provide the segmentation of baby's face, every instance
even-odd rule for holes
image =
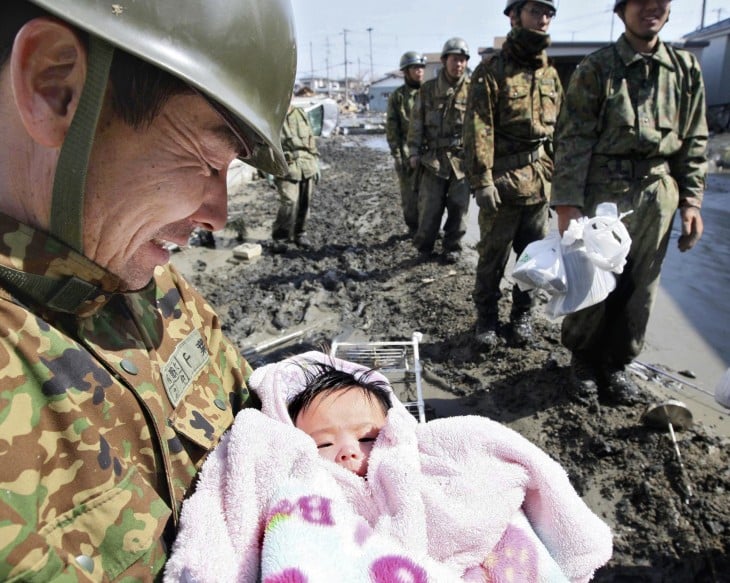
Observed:
[[[317,445],[321,456],[336,463],[360,476],[366,476],[369,456],[376,438],[385,422],[385,415],[376,398],[369,399],[360,387],[317,396],[308,408],[300,412],[294,424],[313,438]]]

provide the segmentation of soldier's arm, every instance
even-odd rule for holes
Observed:
[[[584,204],[585,188],[593,149],[599,139],[601,110],[604,99],[603,84],[599,71],[588,61],[583,61],[574,72],[567,88],[556,127],[554,140],[555,154],[555,170],[552,183],[552,207],[569,206],[582,208]]]
[[[407,139],[407,143],[411,158],[420,156],[423,141],[424,121],[424,112],[422,94],[423,90],[421,88],[416,95],[409,122],[409,127]]]
[[[682,141],[682,145],[679,151],[669,160],[672,174],[679,186],[680,207],[692,206],[700,209],[702,201],[707,170],[706,152],[708,139],[708,128],[706,118],[705,89],[701,71],[695,57],[687,53],[689,60],[689,66],[686,73],[690,76],[690,89],[687,96],[687,102],[688,106],[686,111],[679,111],[682,117],[679,121]]]
[[[498,92],[494,78],[486,71],[482,67],[478,67],[472,77],[467,102],[467,108],[464,125],[463,135],[465,154],[465,172],[469,180],[472,191],[493,184],[492,170],[494,159],[494,110]]]
[[[390,150],[392,156],[396,157],[400,157],[400,148],[401,146],[399,137],[400,133],[400,120],[398,114],[396,100],[397,93],[395,92],[389,96],[387,104],[386,123],[386,137]]]

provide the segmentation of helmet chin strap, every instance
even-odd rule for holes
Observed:
[[[84,199],[88,164],[108,81],[110,68],[114,52],[114,46],[91,34],[89,43],[87,65],[87,75],[75,114],[61,147],[54,179],[50,223],[50,231],[53,236],[64,242],[78,252],[83,254],[83,219]]]

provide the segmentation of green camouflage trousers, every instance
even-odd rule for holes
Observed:
[[[479,214],[480,240],[477,246],[479,258],[476,270],[475,287],[472,296],[480,318],[496,315],[498,308],[498,302],[501,296],[500,284],[512,249],[519,256],[528,244],[545,237],[548,230],[548,206],[546,202],[529,205],[517,205],[501,204],[496,212],[481,208]],[[530,309],[533,303],[532,294],[528,291],[523,292],[514,284],[512,291],[512,313],[520,313]]]
[[[314,177],[297,181],[282,179],[275,180],[279,197],[279,208],[272,229],[272,238],[276,240],[285,240],[294,241],[296,237],[304,233],[314,186]]]
[[[398,176],[400,190],[401,206],[405,223],[409,230],[415,232],[418,227],[418,194],[414,187],[414,180],[415,172],[408,164],[407,159],[405,163],[399,162],[395,162],[395,169]]]
[[[585,216],[593,216],[597,205],[602,202],[615,202],[620,213],[634,210],[623,221],[632,239],[631,247],[623,273],[617,276],[617,286],[605,301],[565,317],[562,327],[562,341],[565,346],[582,357],[600,363],[621,367],[639,355],[643,347],[646,329],[658,286],[661,268],[666,253],[674,215],[678,205],[678,187],[671,175],[653,176],[634,182],[615,181],[608,183],[587,185]]]
[[[418,209],[419,215],[418,230],[414,238],[414,244],[419,251],[426,252],[431,252],[437,238],[444,210],[448,211],[444,227],[443,251],[461,251],[461,240],[466,232],[466,217],[468,210],[470,192],[467,178],[457,179],[452,175],[449,179],[441,178],[424,168],[421,174],[418,195]]]

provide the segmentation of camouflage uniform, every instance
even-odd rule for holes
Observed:
[[[419,219],[418,230],[414,238],[414,245],[422,252],[431,252],[438,234],[444,209],[448,214],[444,227],[443,251],[461,251],[461,240],[466,232],[466,218],[469,200],[469,187],[463,169],[463,145],[462,134],[469,82],[468,76],[464,75],[454,84],[449,84],[444,67],[437,78],[424,82],[416,97],[412,111],[407,143],[411,156],[420,155],[418,197]]]
[[[647,58],[635,52],[623,35],[617,42],[586,57],[574,74],[566,94],[566,104],[556,130],[556,170],[552,205],[580,206],[584,215],[592,216],[600,202],[615,202],[620,212],[634,211],[623,219],[632,238],[632,246],[623,273],[617,277],[617,287],[604,302],[567,316],[562,327],[562,343],[582,358],[621,367],[640,354],[651,307],[654,299],[675,213],[679,205],[701,206],[707,166],[705,154],[708,136],[702,75],[696,58],[690,53],[659,42],[654,53]]]
[[[272,239],[294,241],[303,236],[314,186],[319,171],[318,162],[319,154],[316,145],[316,140],[308,116],[301,108],[292,107],[286,116],[281,134],[282,145],[288,166],[288,174],[276,178],[275,182],[279,196],[279,209],[272,230]]]
[[[223,335],[216,314],[171,266],[157,268],[152,283],[140,292],[117,294],[118,279],[60,242],[0,214],[0,450],[0,521],[2,528],[1,580],[50,581],[153,580],[162,571],[184,496],[208,452],[213,448],[247,398],[246,380],[251,370]],[[55,278],[53,289],[44,287],[40,275]]]
[[[500,283],[512,248],[518,256],[530,242],[543,238],[547,234],[548,204],[550,198],[553,167],[551,141],[563,97],[563,91],[557,71],[549,65],[545,49],[533,50],[515,42],[515,34],[537,34],[523,29],[513,29],[499,54],[480,64],[473,73],[464,132],[465,150],[465,167],[472,191],[491,184],[497,187],[502,202],[497,209],[479,208],[480,241],[478,247],[479,257],[473,296],[480,318],[495,321],[497,313],[498,301],[501,296]],[[528,311],[533,304],[530,292],[523,292],[515,285],[513,289],[513,315]]]
[[[410,116],[418,89],[405,83],[390,95],[388,100],[386,122],[386,136],[390,151],[394,159],[395,169],[399,180],[402,210],[405,222],[410,231],[415,232],[418,226],[417,194],[414,188],[414,171],[410,166],[407,139]]]

